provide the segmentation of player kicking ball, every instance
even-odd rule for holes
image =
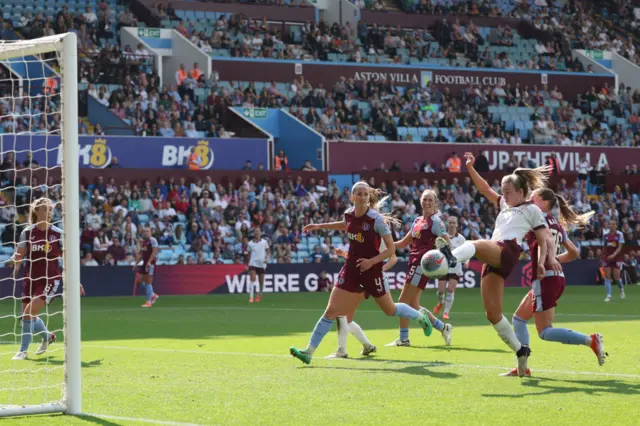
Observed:
[[[543,213],[549,232],[547,244],[549,248],[546,259],[541,257],[539,247],[534,233],[530,231],[525,238],[530,250],[533,270],[542,270],[544,275],[541,279],[533,280],[532,289],[524,298],[513,316],[513,328],[517,338],[523,347],[529,347],[529,334],[526,322],[533,317],[539,337],[543,340],[568,345],[586,346],[590,348],[596,356],[600,366],[604,365],[607,354],[604,349],[604,340],[602,335],[598,333],[588,335],[565,328],[554,327],[553,323],[556,306],[566,287],[564,272],[552,270],[549,266],[549,259],[555,259],[562,264],[570,262],[579,257],[579,250],[567,236],[563,226],[576,226],[580,228],[585,226],[593,216],[594,212],[579,215],[569,206],[562,196],[556,194],[548,188],[534,190],[531,200]],[[505,376],[518,376],[517,368],[500,375]],[[558,219],[552,216],[551,211],[557,207],[559,211]],[[530,377],[532,372],[527,367],[525,377]],[[561,254],[561,247],[565,248],[565,252]]]

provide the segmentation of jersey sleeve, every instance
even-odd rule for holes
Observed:
[[[27,236],[29,228],[25,228],[20,234],[17,246],[18,249],[25,249],[26,251],[27,246],[27,242],[28,236]]]
[[[624,235],[621,231],[617,231],[618,233],[619,243],[620,245],[624,245],[625,244]]]
[[[433,216],[432,221],[432,226],[431,230],[434,235],[440,237],[446,234],[446,228],[444,223],[440,217],[438,216]]]
[[[379,235],[383,237],[389,235],[391,235],[391,230],[387,223],[384,221],[384,217],[380,214],[378,214],[375,220],[374,229]]]
[[[527,219],[533,230],[536,231],[543,228],[548,227],[546,220],[540,208],[533,204],[530,204],[526,210],[527,214]]]
[[[158,248],[158,242],[156,238],[152,237],[150,239],[151,247],[154,248]]]

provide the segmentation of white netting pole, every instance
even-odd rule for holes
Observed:
[[[66,404],[66,414],[79,415],[82,410],[81,369],[81,343],[80,285],[79,183],[78,109],[77,70],[77,37],[73,32],[64,35],[61,66],[62,130],[62,181],[63,203],[63,226],[65,238],[63,260],[63,265],[65,344],[65,387],[63,396]]]

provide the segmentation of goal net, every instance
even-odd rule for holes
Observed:
[[[2,242],[0,249],[0,417],[6,416],[60,412],[81,414],[80,314],[78,177],[77,48],[76,35],[70,33],[32,40],[0,41],[0,235]],[[39,240],[29,227],[31,202],[42,197],[50,199],[55,207],[50,221],[60,232],[57,243],[48,229]],[[25,294],[46,300],[28,320],[24,318],[26,303]],[[11,261],[25,228],[27,241],[20,245],[26,248],[20,268],[14,268]],[[42,329],[42,325],[57,338],[44,352],[39,350],[44,337],[49,335]],[[27,341],[31,339],[25,359],[15,359]],[[36,257],[47,265],[36,273]],[[32,280],[25,280],[25,274],[29,274]],[[60,283],[56,291],[51,288]]]

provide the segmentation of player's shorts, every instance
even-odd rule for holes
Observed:
[[[153,276],[154,275],[155,265],[150,265],[149,270],[147,271],[145,270],[145,266],[142,266],[138,267],[138,269],[137,273],[141,275]]]
[[[254,266],[249,266],[249,270],[251,270],[255,271],[257,275],[264,275],[266,271],[266,268],[262,268]]]
[[[505,279],[509,276],[518,263],[522,249],[514,240],[507,240],[505,241],[497,241],[497,244],[501,247],[500,267],[498,268],[484,264],[482,269],[481,278],[491,273],[495,273]]]
[[[389,292],[389,283],[381,269],[380,263],[362,274],[358,271],[347,272],[346,266],[342,268],[338,276],[337,282],[335,286],[348,292],[359,293],[365,292],[365,297],[371,296],[375,298],[383,296]]]
[[[47,305],[51,302],[55,296],[61,281],[58,279],[48,279],[32,280],[28,278],[24,278],[24,284],[23,297],[22,299],[23,305],[28,304],[31,300],[39,298],[46,301]]]
[[[566,287],[566,281],[564,275],[560,275],[553,271],[546,271],[545,276],[542,280],[534,280],[529,295],[532,299],[534,312],[542,312],[557,306],[557,302],[562,295]]]
[[[390,288],[390,284],[387,275],[383,273],[383,284],[387,291],[388,292]],[[371,296],[366,290],[364,294],[365,300],[370,298]]]
[[[605,257],[604,259],[603,257],[603,267],[607,268],[620,269],[622,268],[622,263],[619,259],[610,260]]]
[[[417,262],[409,263],[408,272],[406,276],[405,285],[409,284],[419,288],[419,289],[424,290],[429,281],[429,277],[425,276],[422,272],[422,268],[419,261]]]
[[[458,280],[460,276],[464,275],[463,274],[462,263],[458,263],[455,268],[451,268],[448,270],[448,274],[443,278],[448,280],[453,279]]]

